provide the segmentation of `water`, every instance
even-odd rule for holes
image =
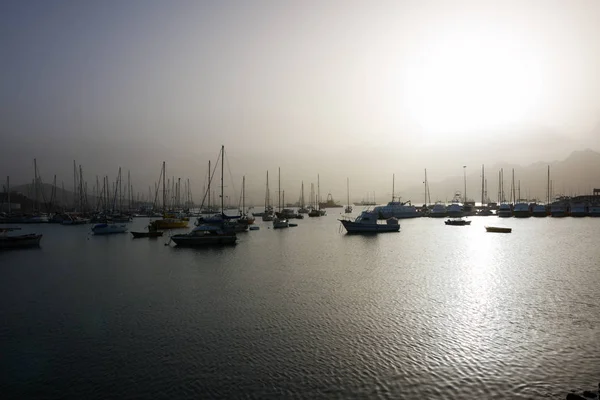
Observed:
[[[299,227],[275,231],[259,221],[260,230],[242,234],[236,247],[209,249],[180,249],[164,246],[167,238],[133,240],[129,234],[96,237],[87,235],[91,226],[23,225],[23,232],[43,232],[42,249],[0,252],[0,387],[3,398],[220,398],[444,398],[564,398],[569,391],[594,388],[600,377],[600,245],[600,219],[501,219],[475,216],[470,227],[445,226],[441,219],[401,220],[401,232],[370,236],[350,236],[342,234],[333,209],[327,217],[297,221]],[[513,227],[512,234],[485,233],[485,224]],[[130,225],[140,231],[148,220],[140,219]]]

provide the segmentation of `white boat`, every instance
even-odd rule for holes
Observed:
[[[584,217],[588,215],[588,213],[586,205],[582,203],[575,203],[570,205],[570,215],[573,217]]]
[[[119,233],[123,233],[127,232],[127,225],[123,224],[112,224],[100,223],[102,224],[97,224],[92,227],[92,232],[96,235],[114,234]]]
[[[512,216],[512,209],[510,204],[508,203],[501,203],[498,209],[497,213],[498,217],[505,218],[513,217]]]
[[[434,218],[442,218],[446,217],[447,213],[447,209],[445,205],[441,203],[437,202],[433,207],[430,213],[429,212],[429,217]]]
[[[395,232],[399,231],[400,227],[397,218],[388,218],[385,223],[379,223],[378,220],[379,214],[373,211],[363,211],[354,221],[347,219],[340,219],[340,221],[348,233],[372,233]]]
[[[533,209],[532,213],[533,217],[538,217],[538,218],[542,217],[546,217],[548,215],[547,210],[545,205],[541,204],[536,204],[533,208]]]
[[[516,204],[515,205],[513,211],[514,217],[519,218],[527,218],[531,217],[531,212],[529,206],[529,204],[524,202],[520,202]]]

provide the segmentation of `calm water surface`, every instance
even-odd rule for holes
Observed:
[[[451,227],[436,219],[401,220],[401,232],[371,236],[348,236],[341,232],[333,209],[328,217],[298,221],[299,227],[275,231],[267,223],[257,222],[261,229],[240,235],[238,246],[214,249],[180,249],[165,246],[166,238],[133,240],[129,234],[95,237],[88,234],[90,226],[24,225],[23,232],[43,232],[42,249],[0,252],[0,387],[3,398],[283,398],[499,398],[563,398],[570,390],[594,388],[600,377],[600,219],[502,219],[475,216],[470,227]],[[513,227],[512,234],[485,233],[485,224]],[[138,218],[130,228],[142,230],[148,220]]]

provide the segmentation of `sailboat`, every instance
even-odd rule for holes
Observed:
[[[309,213],[309,211],[305,206],[304,187],[303,182],[302,180],[301,190],[300,207],[297,212],[299,213],[297,214],[305,214]]]
[[[281,217],[278,214],[273,220],[273,228],[276,229],[288,228],[289,226],[289,222],[287,218]],[[280,169],[279,167],[278,186],[278,210],[280,214],[282,212],[281,201],[280,175]]]
[[[349,196],[349,178],[347,178],[347,205],[345,208],[345,213],[352,213],[352,206],[350,205]]]
[[[267,170],[266,181],[265,206],[265,210],[262,216],[262,220],[266,222],[268,222],[273,221],[274,217],[274,215],[272,207],[270,204],[270,194],[269,183],[268,172]]]
[[[181,219],[167,214],[166,205],[167,202],[166,197],[165,176],[166,172],[166,164],[163,160],[162,172],[163,196],[163,218],[153,221],[149,225],[149,230],[158,230],[171,229],[186,228],[188,225],[188,220]]]
[[[250,215],[248,215],[245,205],[245,176],[243,176],[242,191],[242,206],[241,215],[242,215],[238,220],[238,224],[247,226],[254,224],[255,220],[254,216]]]
[[[223,170],[225,153],[224,146],[221,146],[221,215],[222,219],[221,222],[206,223],[202,223],[197,226],[190,232],[186,234],[173,235],[170,240],[176,243],[177,246],[188,247],[197,247],[215,245],[235,244],[237,240],[236,232],[226,226],[227,218],[224,213],[223,177]]]

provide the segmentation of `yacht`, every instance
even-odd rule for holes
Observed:
[[[447,213],[447,210],[445,205],[441,203],[436,203],[433,207],[429,214],[429,217],[434,218],[442,218],[446,217]]]
[[[541,204],[537,204],[535,205],[534,205],[532,213],[533,217],[546,217],[547,215],[547,210],[545,205]]]
[[[510,204],[506,203],[501,203],[498,209],[497,213],[498,217],[506,218],[508,217],[512,217],[512,209]]]
[[[588,213],[586,205],[582,203],[575,203],[570,205],[570,215],[573,217],[584,217],[588,215]]]
[[[386,219],[394,217],[399,219],[420,217],[422,215],[418,212],[416,207],[410,204],[410,202],[390,201],[384,206],[376,206],[373,210],[374,213],[379,216],[380,219]]]
[[[519,218],[527,218],[531,217],[531,213],[530,208],[528,203],[522,202],[518,202],[520,203],[515,204],[513,212],[514,213],[514,217]]]
[[[354,221],[347,219],[341,219],[339,220],[349,234],[354,233],[372,233],[393,232],[397,232],[401,229],[397,219],[393,217],[387,219],[385,223],[378,223],[379,214],[373,211],[363,211]]]

